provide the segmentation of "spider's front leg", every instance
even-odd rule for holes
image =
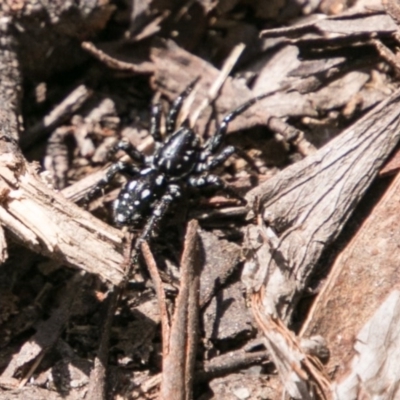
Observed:
[[[246,204],[246,200],[234,190],[219,177],[215,175],[209,174],[211,175],[204,175],[192,177],[189,178],[188,181],[189,186],[197,188],[213,188],[217,190],[222,190],[230,196],[239,200],[242,204]]]
[[[182,107],[184,101],[188,96],[191,92],[196,84],[200,78],[196,78],[173,102],[167,117],[166,124],[166,128],[167,134],[171,134],[175,131],[176,127],[177,118]]]
[[[111,182],[115,175],[119,173],[124,172],[132,176],[137,175],[140,171],[140,169],[134,165],[121,161],[113,164],[107,169],[104,177],[84,196],[83,200],[83,204],[88,204],[90,200],[94,197],[104,188]]]
[[[160,103],[155,103],[157,104],[152,105],[151,111],[150,128],[150,134],[153,138],[155,142],[160,142],[162,141],[161,132],[161,111],[162,111]]]
[[[137,162],[141,165],[144,165],[145,161],[145,156],[134,147],[128,140],[124,139],[122,139],[113,146],[108,155],[109,157],[115,154],[120,150],[124,151],[131,159]]]
[[[181,191],[178,185],[171,184],[167,187],[166,191],[159,201],[156,204],[148,221],[143,229],[141,234],[137,240],[135,246],[136,250],[140,248],[142,242],[148,239],[153,231],[157,228],[161,220],[167,212],[172,202],[181,197]]]
[[[215,154],[220,148],[222,144],[224,136],[226,135],[228,129],[229,123],[257,102],[262,99],[271,96],[274,92],[264,94],[253,98],[238,107],[225,116],[220,124],[219,128],[213,136],[207,142],[205,147],[211,154]]]

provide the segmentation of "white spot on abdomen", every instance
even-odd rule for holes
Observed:
[[[131,181],[128,185],[128,189],[130,190],[134,190],[137,184],[137,181]]]
[[[124,222],[125,220],[125,216],[122,214],[118,214],[117,217],[117,221],[120,222]]]
[[[148,195],[149,197],[151,193],[150,190],[146,189],[141,193],[141,198],[143,199],[148,197]]]

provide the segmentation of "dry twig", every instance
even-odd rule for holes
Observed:
[[[161,381],[160,395],[161,399],[178,399],[187,400],[191,398],[194,366],[197,343],[200,273],[201,257],[199,253],[199,240],[197,236],[198,223],[192,219],[188,225],[181,262],[181,281],[179,294],[176,300],[176,307],[170,327],[166,313],[165,298],[157,269],[149,248],[147,244],[142,245],[143,252],[157,292],[160,310],[162,316],[163,348],[163,369]]]

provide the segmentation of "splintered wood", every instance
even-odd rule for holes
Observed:
[[[33,250],[77,268],[99,275],[104,279],[117,285],[122,281],[124,276],[122,251],[123,247],[123,233],[105,224],[45,186],[34,173],[31,167],[27,167],[24,173],[14,176],[10,171],[10,161],[8,164],[0,166],[0,175],[3,189],[2,202],[0,209],[0,220],[3,226],[19,239]]]

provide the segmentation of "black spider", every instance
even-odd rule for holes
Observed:
[[[120,161],[110,166],[106,173],[105,178],[99,181],[86,197],[86,202],[102,188],[106,186],[117,173],[123,172],[132,177],[123,187],[113,205],[113,218],[117,226],[135,228],[139,227],[146,216],[150,216],[137,242],[137,246],[144,240],[148,238],[168,210],[172,202],[182,196],[182,189],[189,187],[201,188],[210,187],[223,190],[232,196],[241,199],[222,179],[209,173],[229,158],[236,151],[233,146],[221,147],[229,122],[256,102],[269,94],[263,95],[253,98],[225,116],[216,133],[203,145],[193,130],[185,123],[176,130],[176,121],[184,100],[190,93],[194,85],[192,84],[174,101],[166,119],[166,137],[163,141],[160,131],[161,107],[159,103],[152,107],[150,130],[156,145],[153,155],[146,157],[126,141],[120,141],[112,151],[124,150],[139,166]]]

